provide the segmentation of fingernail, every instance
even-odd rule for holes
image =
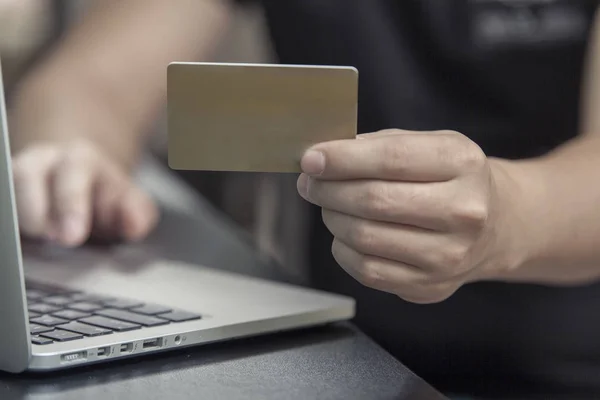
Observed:
[[[305,174],[301,174],[298,179],[297,184],[297,188],[300,195],[304,198],[308,198],[308,183],[309,177]]]
[[[314,150],[308,150],[304,155],[301,161],[301,167],[304,172],[310,175],[320,175],[324,172],[326,163],[325,156],[322,152]]]
[[[64,219],[62,227],[62,238],[67,244],[72,245],[78,243],[81,239],[84,234],[84,228],[83,223],[80,218],[73,216],[69,216]]]

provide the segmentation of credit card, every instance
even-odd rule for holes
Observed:
[[[326,141],[357,138],[358,72],[354,67],[340,66],[315,66],[268,64],[235,64],[176,62],[169,64],[167,72],[168,127],[168,161],[171,168],[176,170],[265,172],[294,173],[300,172],[300,159],[308,147]]]

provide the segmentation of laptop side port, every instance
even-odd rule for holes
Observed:
[[[144,340],[143,343],[142,348],[145,349],[149,349],[158,348],[162,347],[163,339],[161,338],[156,338],[152,339]]]
[[[109,355],[110,353],[110,347],[102,347],[97,349],[97,356],[100,357],[105,357]]]
[[[132,352],[133,348],[133,343],[124,343],[120,345],[120,353],[123,354],[127,354]]]

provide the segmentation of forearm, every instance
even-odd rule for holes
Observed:
[[[504,280],[552,284],[575,284],[593,281],[600,278],[600,136],[586,135],[569,142],[546,156],[537,159],[518,161],[492,160],[493,168],[500,170],[505,182],[509,182],[511,207],[516,208],[516,217],[511,226],[504,227],[511,232],[513,247],[508,250],[520,255],[519,262],[500,276]]]
[[[503,280],[551,284],[577,284],[600,280],[600,115],[597,111],[600,107],[600,14],[598,14],[591,33],[582,86],[581,133],[577,138],[561,146],[544,157],[522,161],[492,160],[492,166],[502,188],[507,210],[514,210],[513,215],[507,216],[508,222],[502,229],[508,237],[504,242],[512,244],[501,250],[515,256],[507,257],[512,261],[496,278]]]
[[[73,113],[80,111],[89,115],[90,124],[99,123],[108,125],[106,130],[28,129],[27,117],[17,118],[26,127],[14,129],[18,133],[13,140],[15,149],[33,140],[68,139],[74,135],[94,140],[118,156],[125,157],[136,148],[142,135],[153,121],[157,110],[165,98],[166,88],[166,66],[173,60],[197,60],[207,57],[227,21],[228,3],[223,0],[109,0],[96,2],[80,23],[73,27],[49,58],[33,71],[25,81],[15,101],[25,103],[22,112],[31,113],[31,107],[46,107],[39,112],[52,113],[61,103],[73,105]]]

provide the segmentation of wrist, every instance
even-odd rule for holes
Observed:
[[[558,285],[573,285],[586,284],[597,280],[600,276],[600,272],[597,267],[597,257],[590,256],[589,244],[582,247],[578,245],[582,240],[576,237],[582,233],[572,227],[585,222],[564,216],[571,210],[566,210],[559,199],[565,195],[564,179],[573,179],[559,174],[560,166],[554,165],[551,159],[541,158],[521,161],[493,160],[493,166],[499,192],[502,214],[497,227],[498,237],[496,242],[501,244],[496,250],[500,261],[495,264],[499,266],[486,278],[498,281]]]
[[[492,265],[489,269],[491,272],[486,278],[493,280],[512,280],[521,275],[523,269],[537,258],[544,241],[544,230],[540,230],[536,215],[541,203],[537,199],[544,198],[543,180],[535,176],[539,172],[526,162],[515,161],[491,158],[490,163],[496,199],[496,219],[492,222],[494,232],[490,258]]]

